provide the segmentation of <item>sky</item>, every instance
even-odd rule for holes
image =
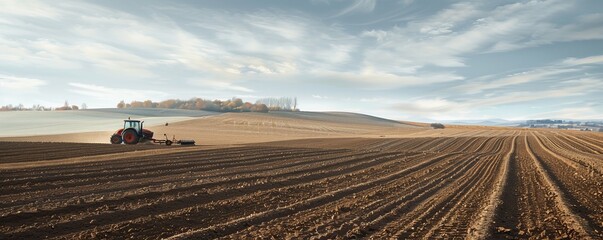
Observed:
[[[115,107],[119,101],[204,98],[225,100],[235,96],[251,102],[263,97],[297,97],[299,108],[304,111],[344,111],[364,113],[393,119],[419,121],[477,119],[506,119],[511,120],[552,118],[575,119],[603,119],[603,1],[593,0],[488,1],[404,0],[381,1],[371,0],[286,0],[158,1],[152,0],[54,1],[4,0],[0,3],[0,105],[12,104],[62,106],[65,101],[77,105],[84,103],[90,108]]]

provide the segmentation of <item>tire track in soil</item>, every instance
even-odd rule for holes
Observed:
[[[221,215],[221,222],[203,222],[202,225],[211,225],[226,221],[230,221],[242,217],[246,215],[250,215],[270,209],[280,207],[284,204],[288,204],[304,199],[312,197],[307,195],[308,193],[317,194],[347,187],[347,185],[355,183],[370,181],[370,176],[384,174],[392,171],[393,168],[400,167],[398,158],[392,158],[379,166],[378,172],[375,172],[374,167],[366,167],[358,169],[353,175],[341,173],[330,177],[321,179],[317,182],[306,182],[288,187],[275,189],[270,189],[264,193],[258,193],[257,198],[255,192],[252,196],[246,195],[244,196],[249,203],[237,204],[241,211],[232,216],[226,216]],[[162,220],[168,222],[181,222],[177,219],[185,219],[180,215],[187,214],[186,219],[196,216],[194,215],[206,216],[208,213],[199,212],[197,208],[197,212],[192,216],[188,210],[184,213],[179,213],[175,216],[167,216],[167,218]],[[263,202],[263,207],[253,209],[254,212],[242,213],[251,207],[258,207],[250,204],[254,204],[258,201]],[[270,204],[276,199],[278,200],[278,204]],[[232,201],[241,201],[241,199],[232,199]],[[229,204],[230,209],[233,204]],[[374,171],[372,173],[366,170]],[[184,232],[182,229],[178,232]]]
[[[479,194],[474,187],[480,185],[479,182],[485,183],[488,179],[492,179],[493,170],[499,164],[500,160],[494,160],[491,156],[484,159],[480,158],[472,167],[461,173],[465,173],[459,176],[455,183],[440,189],[435,193],[431,194],[425,201],[417,204],[416,208],[411,211],[404,213],[397,213],[402,217],[392,222],[380,232],[393,232],[393,237],[398,239],[413,238],[417,238],[430,233],[437,234],[438,222],[435,218],[441,218],[446,213],[442,210],[450,208],[450,205],[469,195],[478,199],[481,197],[473,195]],[[468,230],[468,225],[464,227],[461,225],[457,232],[458,236],[447,236],[450,237],[466,237]],[[473,209],[476,211],[472,215],[478,215],[478,209]],[[497,145],[501,141],[497,141],[493,144]],[[454,234],[454,232],[450,232],[446,234]],[[472,210],[468,208],[464,210]]]
[[[563,154],[575,154],[583,156],[587,158],[593,158],[597,161],[603,161],[603,155],[599,153],[594,153],[597,151],[586,150],[582,148],[583,144],[581,144],[576,141],[558,134],[551,137],[546,138],[552,143],[554,143],[555,148],[558,150],[563,150]],[[550,148],[550,144],[548,147]]]
[[[586,141],[578,137],[570,135],[566,133],[562,133],[563,137],[567,139],[569,142],[573,143],[577,143],[577,145],[589,150],[593,153],[598,154],[602,154],[603,152],[603,147],[601,146],[588,141]]]
[[[468,197],[471,191],[467,191],[469,186],[474,187],[480,184],[466,184],[471,182],[475,183],[476,180],[484,182],[483,179],[469,177],[475,174],[479,174],[477,169],[489,168],[491,172],[496,164],[486,165],[487,159],[483,159],[478,155],[480,159],[472,168],[461,171],[466,175],[458,176],[457,183],[448,185],[444,188],[438,189],[437,193],[430,194],[423,202],[416,203],[416,208],[411,211],[405,212],[396,212],[396,215],[404,216],[396,220],[391,220],[389,226],[380,230],[380,234],[375,237],[380,238],[392,235],[396,238],[415,238],[421,235],[418,231],[428,229],[431,224],[430,232],[435,235],[441,229],[438,221],[433,219],[443,213],[437,209],[443,209],[449,207],[443,207],[454,203],[451,200],[458,197],[463,198]],[[465,235],[467,226],[460,224],[460,229],[456,229],[457,234]],[[460,200],[458,200],[456,206],[460,206]],[[370,235],[370,238],[374,238],[375,235]],[[447,234],[454,234],[454,232],[450,232]],[[456,191],[449,189],[457,189]],[[469,208],[464,209],[469,211]],[[419,208],[424,207],[428,209]],[[423,234],[430,234],[424,232]]]
[[[568,207],[575,213],[579,214],[580,218],[589,231],[591,237],[595,236],[603,240],[603,177],[596,175],[589,175],[588,169],[584,168],[576,169],[568,168],[567,162],[556,157],[559,155],[552,155],[552,150],[546,149],[543,145],[539,144],[538,136],[532,136],[530,145],[534,144],[534,154],[540,161],[544,170],[550,174],[551,181],[555,183],[564,200],[568,202]]]
[[[495,214],[496,209],[501,205],[500,200],[505,188],[514,184],[508,182],[510,169],[513,166],[509,163],[516,158],[515,157],[517,136],[514,136],[511,143],[511,147],[504,157],[501,169],[499,174],[495,181],[493,191],[491,192],[487,202],[483,209],[477,216],[477,220],[468,228],[468,236],[475,239],[480,238],[485,238],[489,236],[488,231],[491,227]]]
[[[219,153],[220,158],[226,154],[231,154],[234,159],[231,161],[237,161],[244,154],[254,154],[261,157],[264,152],[256,150],[250,152],[251,148],[242,148],[236,147],[217,150],[212,150],[196,149],[190,148],[183,152],[154,153],[151,155],[135,156],[126,156],[118,161],[99,161],[84,163],[77,163],[52,167],[45,166],[34,168],[27,168],[23,170],[18,170],[4,171],[7,173],[0,179],[9,179],[13,176],[23,176],[34,175],[34,177],[26,177],[21,180],[35,180],[36,178],[51,179],[51,176],[59,178],[68,178],[74,176],[81,176],[87,174],[94,176],[93,174],[101,175],[109,171],[114,172],[132,171],[138,169],[142,169],[146,167],[169,166],[176,166],[179,164],[188,164],[192,163],[199,164],[198,158],[203,157],[207,157],[212,154]],[[288,151],[310,151],[306,149],[300,149],[292,148]],[[46,175],[34,174],[43,171]],[[95,156],[98,158],[104,158],[104,156]],[[280,148],[273,148],[277,150]],[[157,161],[160,159],[164,161]]]
[[[116,174],[107,175],[106,173],[97,175],[92,175],[84,174],[71,176],[69,182],[63,184],[62,179],[53,178],[45,179],[41,178],[42,183],[37,184],[27,181],[25,185],[22,185],[12,186],[12,189],[0,188],[0,192],[6,197],[12,197],[8,195],[15,192],[30,194],[37,190],[40,191],[48,191],[53,190],[46,185],[53,186],[61,191],[61,193],[66,193],[72,188],[78,190],[78,194],[82,195],[86,187],[90,186],[103,189],[99,186],[104,180],[110,184],[116,184],[122,181],[131,182],[130,180],[135,179],[140,182],[146,178],[152,179],[161,177],[168,178],[173,174],[199,172],[204,172],[216,170],[220,170],[226,167],[232,168],[243,167],[252,167],[258,165],[276,163],[275,165],[282,164],[291,164],[281,160],[289,158],[301,157],[308,158],[328,154],[335,154],[346,151],[342,150],[329,151],[324,150],[312,152],[310,151],[298,152],[290,151],[267,154],[264,152],[258,152],[242,158],[236,161],[211,161],[217,159],[228,159],[229,157],[214,156],[213,158],[204,158],[201,162],[197,161],[182,165],[178,164],[157,164],[157,166],[146,168],[136,168],[139,170],[125,174],[121,171]],[[109,188],[101,191],[102,194],[114,188]],[[17,182],[6,181],[13,185],[19,184]],[[14,189],[18,186],[21,186],[21,189]],[[74,178],[80,181],[73,181]],[[22,190],[26,188],[26,193]],[[195,176],[198,178],[202,176]],[[95,191],[98,189],[91,189]],[[36,194],[38,197],[42,197]]]
[[[485,154],[480,154],[477,156],[471,157],[472,161],[464,164],[463,168],[452,170],[451,175],[444,175],[443,179],[438,182],[436,187],[424,192],[420,192],[420,197],[413,199],[410,201],[395,207],[389,208],[387,213],[380,213],[380,211],[371,211],[370,214],[375,213],[377,217],[366,224],[360,224],[359,228],[354,229],[354,235],[350,236],[355,237],[381,238],[394,235],[394,238],[397,230],[392,230],[407,228],[409,224],[413,225],[419,222],[424,222],[436,213],[428,211],[439,208],[433,206],[444,204],[450,201],[442,200],[442,193],[451,188],[459,188],[458,183],[454,183],[451,179],[455,179],[462,182],[466,177],[464,174],[468,171],[475,171],[475,165],[481,165],[479,160]],[[412,237],[405,233],[397,232],[401,235],[407,235],[402,238]],[[428,210],[420,209],[421,206],[426,206]],[[404,216],[398,219],[397,216]],[[402,198],[407,197],[403,195]],[[399,238],[403,236],[396,236]],[[465,158],[469,158],[467,155]],[[449,200],[452,198],[446,198]]]
[[[29,193],[24,193],[22,198],[27,198],[21,202],[13,198],[9,204],[2,204],[2,208],[8,208],[13,205],[20,206],[33,202],[35,204],[39,204],[41,200],[45,205],[50,205],[54,202],[62,203],[67,198],[77,195],[78,199],[88,203],[97,205],[109,203],[112,198],[106,198],[106,201],[91,203],[89,202],[112,193],[128,192],[131,194],[125,195],[121,195],[120,198],[127,197],[133,200],[137,197],[136,192],[125,191],[134,188],[156,185],[161,186],[164,184],[176,184],[172,178],[168,175],[166,180],[156,183],[142,179],[143,182],[137,185],[130,184],[122,185],[114,181],[108,182],[114,186],[108,188],[99,184],[93,185],[92,189],[85,189],[87,185],[79,186],[84,189],[75,188],[72,192],[68,192],[69,189],[59,187],[58,191],[61,196],[48,194],[50,193],[43,194],[39,192]],[[279,170],[278,166],[289,167],[299,165],[304,163],[298,161],[307,158],[322,156],[330,152],[326,151],[320,151],[317,153],[306,153],[306,155],[292,155],[287,157],[304,157],[294,162],[282,161],[282,163],[274,165],[264,170]],[[193,182],[219,176],[229,174],[227,173],[222,173],[217,175],[203,176],[195,175],[189,176]],[[229,173],[234,175],[247,174],[254,172],[258,172],[261,170],[249,170],[251,171]],[[328,160],[334,158],[327,158],[325,159],[310,160],[305,163],[309,164],[315,162]],[[155,191],[143,191],[141,194],[158,193]],[[11,195],[3,195],[0,199],[6,198],[10,199]],[[37,198],[28,197],[28,194],[35,194]],[[251,161],[248,167],[257,167]],[[80,207],[80,205],[68,205],[65,207]],[[0,221],[6,216],[0,213]],[[188,172],[192,169],[188,167],[183,170]],[[38,212],[45,212],[51,209],[41,210]],[[178,181],[181,182],[186,182],[185,178]],[[351,153],[343,156],[351,156],[354,154]],[[159,177],[153,177],[150,179],[157,179]],[[46,201],[39,199],[50,199]],[[355,156],[363,156],[357,154]],[[282,160],[280,157],[276,159]],[[54,190],[50,188],[48,191]]]
[[[517,131],[458,131],[443,137],[426,137],[414,139],[388,139],[344,140],[355,146],[332,151],[342,145],[330,144],[319,153],[318,149],[250,146],[234,149],[204,150],[185,149],[181,152],[154,150],[125,153],[124,161],[103,160],[113,155],[97,155],[78,163],[22,169],[0,170],[0,211],[9,214],[0,219],[0,239],[25,238],[117,238],[133,237],[146,238],[172,237],[177,238],[244,238],[276,236],[280,238],[379,238],[386,237],[409,238],[473,238],[475,231],[468,223],[477,219],[483,223],[496,222],[485,232],[496,238],[531,238],[562,237],[586,239],[603,237],[603,176],[591,170],[600,166],[597,155],[589,151],[598,151],[597,135],[585,137],[576,133],[547,131],[521,131],[522,137],[516,139]],[[488,203],[502,201],[490,219],[481,212]],[[55,212],[16,213],[20,206],[24,209],[46,207]],[[27,196],[36,196],[56,199],[45,202],[27,201]],[[145,152],[165,153],[160,156],[145,156]],[[405,151],[378,153],[379,149]],[[93,202],[77,203],[83,197]],[[213,159],[204,163],[198,158]],[[421,149],[427,152],[407,151]],[[12,204],[10,209],[2,204]],[[55,157],[64,153],[54,152]]]
[[[358,214],[354,214],[357,215],[361,215],[364,213],[360,213]],[[296,219],[300,217],[292,217]],[[270,225],[274,225],[271,223],[267,224]],[[455,172],[457,171],[453,171],[451,172]],[[308,210],[308,211],[312,211],[310,210],[312,209]],[[316,212],[320,212],[322,211],[318,211]],[[376,211],[372,211],[370,212],[374,212]],[[323,220],[325,219],[321,220],[321,221],[325,221]],[[232,237],[234,236],[230,236],[228,237]],[[391,206],[391,205],[392,204],[388,205]],[[318,221],[317,219],[316,221]]]
[[[596,174],[599,176],[603,176],[603,155],[589,153],[581,151],[575,148],[572,144],[567,142],[573,141],[564,137],[565,141],[564,141],[556,136],[549,137],[547,136],[538,134],[537,136],[542,137],[541,141],[543,146],[547,148],[552,152],[557,155],[554,156],[561,159],[563,159],[566,161],[573,161],[580,165],[583,167],[587,168],[588,175],[592,177]]]
[[[441,209],[450,209],[441,216],[435,216],[428,220],[431,222],[436,222],[424,236],[426,238],[466,238],[470,231],[472,221],[480,212],[480,207],[482,207],[487,199],[487,197],[483,192],[487,192],[486,185],[492,181],[494,181],[495,174],[493,172],[502,160],[492,159],[483,159],[483,161],[496,161],[488,167],[487,172],[484,176],[488,176],[481,179],[474,179],[473,182],[475,187],[467,185],[453,197],[454,203],[451,202],[447,205],[452,205],[451,207],[446,205]],[[437,221],[436,217],[441,219]]]
[[[586,221],[572,211],[569,206],[566,195],[551,177],[549,171],[543,167],[543,164],[541,159],[535,155],[527,136],[525,138],[525,145],[527,152],[530,157],[540,176],[544,181],[545,186],[548,190],[548,194],[554,199],[557,208],[560,210],[561,214],[560,219],[570,231],[575,231],[578,237],[584,239],[591,239],[593,235],[593,231]],[[537,141],[538,145],[548,153],[553,154],[550,150],[545,148],[538,137],[532,133],[531,137]],[[563,162],[569,165],[569,161],[563,158]],[[556,158],[560,156],[555,154]]]
[[[179,204],[175,205],[170,205],[166,207],[154,206],[144,207],[141,209],[131,210],[129,213],[130,216],[135,216],[139,215],[142,216],[147,214],[148,210],[145,209],[154,209],[159,208],[163,211],[175,210],[183,204]],[[196,201],[191,199],[199,199],[204,200],[206,196],[202,195],[198,195],[200,196],[195,196],[188,200],[180,199],[177,203],[186,202],[194,202]],[[243,195],[243,194],[252,192],[256,190],[252,189],[252,191],[242,191],[245,189],[230,189],[229,192],[237,192],[238,195]],[[99,216],[95,216],[95,218],[99,223],[103,222],[102,219],[106,219],[105,222],[114,218],[109,217],[105,217],[99,220]],[[58,233],[61,228],[61,225],[55,225],[53,231]],[[225,193],[220,193],[224,198],[233,196],[227,192]],[[290,179],[288,184],[295,184],[297,181]],[[373,153],[373,158],[378,159],[377,155],[380,155],[377,153]],[[297,171],[296,174],[302,174],[306,171]],[[214,183],[213,185],[217,186],[221,186],[221,183]],[[184,190],[180,189],[174,189],[180,192],[184,192]],[[355,166],[360,169],[367,166]],[[269,189],[272,187],[270,186],[264,186],[264,188]],[[356,160],[360,161],[364,158],[356,158]],[[79,222],[77,221],[71,221],[71,224]],[[386,154],[381,154],[381,156],[388,155]],[[105,206],[100,204],[99,203],[100,207]],[[320,166],[324,168],[328,166]],[[161,204],[167,205],[167,203],[163,203]],[[73,206],[69,208],[72,210]],[[339,163],[344,165],[345,163]],[[118,198],[116,201],[120,201]],[[78,221],[83,223],[84,221]],[[314,177],[319,176],[318,174]],[[292,174],[291,172],[287,174]]]
[[[44,160],[51,160],[74,157],[128,152],[135,150],[149,150],[162,149],[166,146],[148,145],[136,145],[132,146],[128,145],[121,145],[117,146],[108,144],[96,144],[74,143],[65,144],[63,143],[45,143],[23,142],[0,142],[0,152],[3,152],[0,156],[0,163],[7,163],[26,162],[24,161],[32,162]]]
[[[264,232],[271,233],[272,237],[283,238],[288,236],[279,235],[283,231],[275,231],[274,228],[288,229],[298,225],[311,226],[318,222],[322,224],[307,229],[296,229],[303,232],[292,237],[306,239],[311,237],[332,238],[336,236],[345,236],[348,231],[352,230],[353,226],[365,222],[369,222],[381,216],[406,201],[416,200],[425,196],[451,175],[459,174],[458,168],[465,168],[466,161],[441,160],[438,164],[427,169],[414,172],[385,184],[356,193],[352,196],[346,196],[321,206],[320,210],[308,209],[287,217],[274,219],[256,226]],[[243,231],[227,237],[229,238],[250,238],[259,237],[253,229],[246,229]],[[322,230],[326,231],[330,225],[332,232],[320,233]],[[371,228],[367,224],[361,228]],[[354,231],[363,231],[358,229]],[[442,175],[436,173],[444,173]],[[452,164],[446,163],[455,162]]]
[[[195,238],[200,239],[221,237],[238,231],[246,228],[250,225],[256,224],[267,221],[271,219],[287,216],[301,211],[317,207],[348,195],[362,191],[390,181],[410,172],[419,170],[436,162],[450,155],[445,155],[430,159],[419,164],[373,179],[370,181],[352,185],[346,188],[328,192],[320,195],[303,201],[295,202],[289,205],[243,217],[228,222],[186,232],[175,235],[166,239],[172,239]]]
[[[498,208],[493,227],[489,228],[489,236],[499,239],[538,238],[575,238],[579,237],[579,233],[565,223],[564,220],[558,217],[565,213],[555,200],[551,188],[546,187],[547,185],[546,180],[535,163],[527,144],[527,136],[523,136],[517,144],[517,152],[510,162],[508,182],[501,197],[502,205]]]
[[[108,205],[114,205],[117,203],[122,203],[124,198],[126,198],[128,202],[136,202],[145,199],[156,199],[156,194],[162,194],[177,195],[188,192],[194,192],[212,187],[219,186],[223,184],[235,185],[239,183],[253,180],[265,176],[252,176],[242,178],[227,178],[220,181],[213,181],[190,186],[185,186],[178,188],[170,189],[159,192],[150,192],[146,191],[142,192],[138,195],[130,195],[120,196],[114,199],[104,199],[101,201],[95,201],[72,205],[68,205],[63,207],[46,210],[39,210],[30,214],[30,217],[40,218],[40,217],[53,215],[64,212],[65,213],[69,213],[75,211],[84,211],[88,209],[96,209]],[[27,216],[22,213],[17,215],[7,215],[1,217],[0,221],[15,223]],[[351,155],[344,155],[346,161],[336,163],[341,165],[358,159],[363,159],[361,154]],[[304,172],[298,169],[297,171],[285,173],[286,174],[300,174]],[[379,153],[367,153],[367,156],[371,157],[379,156]],[[329,165],[322,165],[320,166],[313,166],[315,169],[320,167],[328,169]],[[327,159],[325,160],[337,159],[341,159],[342,155],[337,157]],[[320,159],[311,162],[318,163],[326,159]],[[281,175],[270,175],[273,177],[277,177]],[[313,167],[309,165],[305,167]],[[256,169],[252,171],[258,172]],[[98,195],[103,196],[103,194]]]

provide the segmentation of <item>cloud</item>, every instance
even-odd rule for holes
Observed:
[[[93,84],[89,84],[79,83],[72,82],[72,83],[67,84],[72,87],[68,91],[82,95],[95,98],[102,100],[114,102],[121,100],[131,101],[136,100],[140,101],[150,99],[158,99],[163,98],[168,96],[168,94],[160,91],[138,89],[116,88],[112,88]]]
[[[233,83],[224,81],[214,80],[190,80],[187,82],[194,85],[212,89],[215,90],[227,91],[231,91],[247,93],[251,93],[255,92],[254,90],[243,86],[237,85]]]
[[[4,15],[19,16],[23,17],[38,18],[44,18],[48,19],[55,20],[61,16],[61,11],[57,8],[50,8],[45,4],[39,1],[28,1],[10,0],[0,1],[0,12]]]
[[[413,2],[414,4],[414,0],[401,0],[400,3],[401,1],[402,5],[407,6],[412,4]]]
[[[482,76],[467,80],[463,83],[452,88],[453,90],[462,92],[465,94],[475,94],[495,90],[503,90],[503,88],[515,87],[519,89],[518,85],[525,87],[540,85],[543,89],[555,82],[563,81],[568,82],[568,80],[580,78],[584,76],[586,67],[583,65],[590,65],[603,64],[603,55],[598,55],[581,58],[567,58],[553,64],[537,67],[531,69],[502,76],[495,74]],[[506,91],[512,91],[508,89]]]
[[[550,89],[543,89],[531,91],[517,91],[503,92],[497,95],[491,96],[481,96],[483,97],[474,96],[463,99],[454,100],[440,97],[432,98],[420,98],[402,102],[392,103],[391,108],[402,113],[418,115],[441,119],[462,119],[472,113],[480,112],[482,110],[489,107],[531,102],[539,100],[550,100],[568,97],[576,97],[599,92],[603,89],[603,82],[598,79],[588,78],[582,78],[580,79],[564,80],[551,86]]]
[[[352,4],[333,16],[331,17],[334,18],[339,17],[350,14],[357,13],[368,13],[372,12],[375,8],[376,4],[376,0],[355,0]]]
[[[312,98],[321,99],[329,99],[329,97],[327,96],[316,95],[312,95]]]
[[[396,109],[404,112],[419,113],[440,113],[445,112],[443,113],[458,111],[463,108],[465,108],[462,103],[455,102],[444,99],[438,98],[432,99],[420,99],[410,102],[397,103],[394,106]]]
[[[20,32],[0,30],[0,48],[12,54],[0,58],[15,66],[27,67],[34,65],[43,69],[86,69],[95,68],[106,73],[111,71],[116,75],[125,74],[131,76],[143,78],[155,76],[152,69],[156,66],[156,61],[152,58],[145,57],[140,53],[124,46],[131,39],[136,39],[136,45],[145,40],[142,34],[135,34],[142,29],[144,21],[136,16],[82,2],[51,4],[41,1],[29,1],[25,3],[20,2],[9,7],[10,11],[3,15],[0,19],[15,18],[20,20],[10,21],[13,28],[25,29]],[[36,9],[44,9],[45,14],[38,14]],[[86,16],[85,12],[96,12]],[[116,31],[120,35],[113,35]],[[148,42],[150,37],[145,38]],[[145,30],[154,31],[147,28]]]
[[[603,119],[603,113],[592,107],[584,106],[580,107],[563,108],[558,110],[541,113],[534,114],[527,117],[527,118],[532,119],[554,118],[559,119],[559,118],[566,119]]]
[[[17,77],[11,76],[6,76],[0,75],[0,89],[5,90],[5,89],[10,90],[15,90],[19,91],[26,90],[31,90],[36,89],[39,87],[47,84],[46,81],[41,80],[37,79]]]
[[[599,64],[603,64],[603,55],[596,55],[598,56],[593,56],[582,58],[571,58],[565,59],[562,63],[566,65],[573,66],[584,65]]]
[[[467,83],[454,87],[454,89],[459,90],[465,93],[472,94],[479,93],[487,90],[498,89],[511,86],[523,84],[541,82],[541,81],[553,79],[562,74],[581,72],[579,69],[557,69],[553,67],[547,67],[534,70],[516,73],[502,77],[491,76],[487,76],[480,78],[467,81]]]
[[[320,81],[338,85],[343,85],[368,90],[380,90],[410,86],[416,86],[455,81],[461,80],[464,78],[453,73],[417,74],[396,74],[384,72],[381,72],[371,68],[366,68],[359,71],[351,72],[325,71],[319,70],[310,72],[312,77]]]
[[[484,2],[477,2],[457,3],[432,15],[414,20],[405,25],[396,25],[389,29],[374,29],[366,30],[361,34],[366,40],[374,39],[375,46],[364,50],[364,62],[371,65],[380,71],[393,71],[397,68],[413,67],[419,69],[429,66],[449,68],[466,67],[465,56],[471,54],[503,52],[561,42],[580,40],[603,39],[603,29],[599,26],[603,19],[599,16],[591,16],[585,20],[574,20],[580,16],[561,18],[557,16],[576,10],[573,2],[554,0],[549,1],[531,1],[506,4],[494,7]],[[577,35],[581,37],[571,37]]]

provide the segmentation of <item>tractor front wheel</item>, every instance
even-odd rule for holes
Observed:
[[[129,145],[136,144],[140,141],[138,140],[140,140],[137,133],[134,129],[127,129],[122,133],[122,137],[125,144],[131,144]]]
[[[110,139],[110,142],[113,144],[120,144],[124,141],[122,141],[122,137],[121,136],[117,134],[113,134]]]

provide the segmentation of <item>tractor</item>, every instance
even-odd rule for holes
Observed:
[[[131,145],[137,144],[141,142],[146,142],[151,141],[154,143],[164,144],[168,146],[172,145],[174,143],[182,145],[194,145],[196,141],[192,140],[176,140],[174,135],[172,140],[168,140],[167,134],[164,134],[166,140],[154,139],[153,137],[154,133],[148,129],[144,129],[143,126],[144,121],[127,119],[129,120],[124,120],[124,127],[118,130],[111,136],[110,141],[113,144],[121,144],[122,142],[126,144]]]

